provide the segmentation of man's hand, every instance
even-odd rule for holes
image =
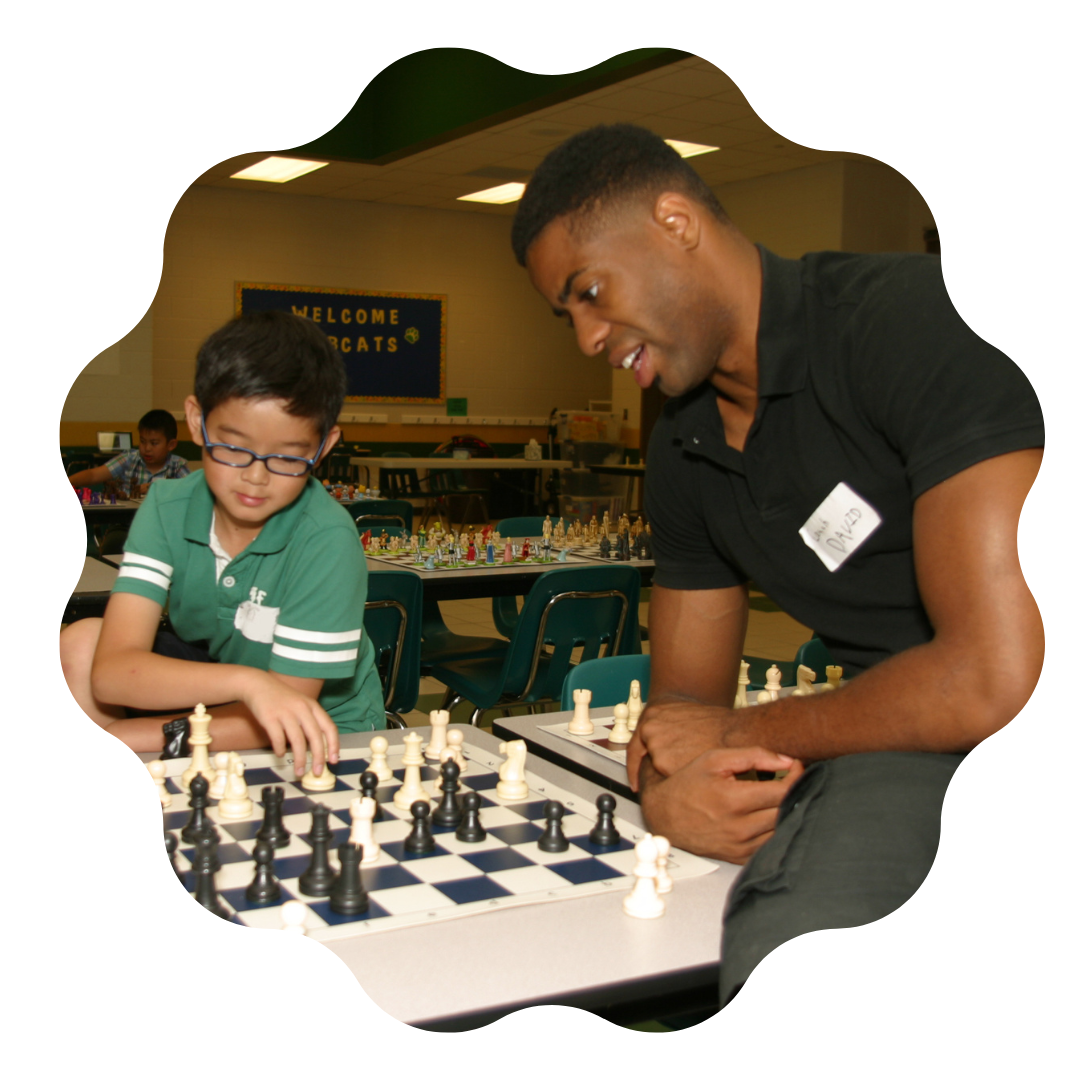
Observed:
[[[653,768],[664,776],[671,775],[708,751],[722,748],[726,717],[733,710],[692,702],[669,700],[648,704],[641,716],[633,737],[627,748],[627,768],[631,788],[638,791],[640,763],[647,754]],[[781,766],[762,766],[762,768],[788,768],[788,763]]]
[[[309,745],[312,752],[312,772],[320,776],[325,762],[337,763],[339,754],[339,734],[334,722],[316,700],[273,673],[251,669],[242,700],[268,735],[275,754],[283,757],[287,744],[292,748],[295,762],[303,769]]]
[[[709,750],[667,777],[661,775],[646,756],[640,763],[641,807],[649,830],[665,837],[675,846],[692,853],[742,865],[773,835],[780,803],[804,770],[801,763],[764,749],[758,748]],[[736,775],[751,769],[773,771],[790,770],[784,779],[767,781],[736,780]]]

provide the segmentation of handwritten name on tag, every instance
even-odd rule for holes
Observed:
[[[821,560],[830,572],[837,570],[869,537],[881,524],[882,518],[872,506],[845,483],[840,482],[830,493],[799,530],[799,535]]]

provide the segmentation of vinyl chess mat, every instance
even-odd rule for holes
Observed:
[[[622,837],[616,846],[600,848],[586,838],[598,815],[595,805],[526,770],[527,799],[507,802],[494,794],[502,757],[466,743],[462,746],[468,763],[458,794],[471,790],[481,795],[480,822],[487,831],[486,840],[471,844],[456,840],[453,828],[433,826],[436,848],[423,856],[406,853],[403,843],[411,828],[411,814],[395,807],[391,799],[404,779],[403,746],[390,746],[388,762],[395,779],[382,782],[376,792],[385,820],[374,822],[373,836],[382,848],[378,862],[361,867],[362,882],[370,900],[367,913],[344,917],[330,910],[329,897],[311,898],[301,894],[298,879],[310,863],[311,808],[318,802],[331,808],[330,863],[338,871],[337,847],[349,837],[350,823],[349,803],[359,795],[359,779],[369,764],[365,747],[342,749],[340,762],[332,767],[337,779],[333,792],[306,793],[294,777],[291,757],[281,759],[268,752],[244,753],[245,777],[254,812],[248,819],[227,822],[219,817],[212,799],[206,812],[222,836],[218,852],[221,868],[214,877],[220,897],[237,923],[251,927],[281,929],[281,905],[293,898],[307,905],[305,928],[309,937],[324,941],[478,914],[492,910],[625,890],[633,886],[634,844],[645,831],[616,816],[615,823]],[[281,900],[265,906],[251,906],[244,894],[253,877],[255,837],[262,824],[261,787],[284,787],[283,825],[292,833],[288,846],[276,850],[273,869],[282,889]],[[179,837],[189,817],[188,799],[177,782],[191,759],[166,761],[171,805],[163,810],[164,827],[180,841],[175,861],[189,891],[194,893],[193,848]],[[562,803],[566,811],[561,823],[570,847],[563,853],[545,853],[536,846],[544,825],[543,805],[550,798]],[[718,864],[672,848],[668,869],[674,880],[712,873]],[[433,766],[420,769],[427,787],[438,774]]]
[[[608,760],[613,761],[625,766],[627,760],[626,743],[611,743],[608,737],[614,725],[614,715],[591,718],[595,731],[590,735],[576,735],[568,732],[569,722],[550,725],[541,725],[539,729],[595,752]]]
[[[474,570],[493,571],[511,569],[535,565],[553,568],[573,564],[583,564],[591,560],[568,553],[566,560],[561,562],[555,555],[549,560],[530,556],[527,560],[519,558],[510,563],[504,563],[501,558],[501,553],[497,553],[495,562],[490,564],[479,558],[475,563],[439,564],[432,569],[428,569],[423,562],[416,562],[414,553],[410,551],[393,553],[380,551],[376,552],[368,550],[367,557],[422,573],[435,573],[453,570]]]

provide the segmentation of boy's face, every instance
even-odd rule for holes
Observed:
[[[149,469],[156,471],[164,466],[170,454],[177,447],[177,439],[167,439],[163,432],[139,428],[139,448],[142,459]]]
[[[262,455],[277,454],[310,459],[314,457],[322,441],[316,424],[312,419],[290,415],[285,409],[286,402],[274,399],[229,399],[203,417],[196,399],[192,395],[184,402],[189,430],[197,445],[203,446],[202,420],[212,443],[226,443]],[[204,449],[202,454],[203,468],[218,511],[234,527],[244,531],[257,530],[275,513],[291,504],[301,494],[309,475],[289,476],[271,472],[263,461],[254,461],[247,466],[236,467],[218,462]],[[341,432],[336,426],[328,435],[322,457],[329,453]]]

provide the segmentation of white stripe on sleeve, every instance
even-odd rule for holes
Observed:
[[[317,644],[343,644],[360,641],[362,629],[339,632],[322,632],[306,630],[284,626],[279,623],[275,628],[275,637],[296,641]]]
[[[333,663],[356,660],[359,649],[327,651],[321,651],[295,648],[275,642],[272,647],[272,654],[288,659],[313,663]]]
[[[173,567],[167,563],[133,552],[124,552],[123,559],[123,564],[134,564],[156,570],[170,579],[173,572]]]
[[[169,578],[152,570],[135,566],[125,565],[120,568],[117,578],[134,578],[146,581],[168,592],[171,583]]]

